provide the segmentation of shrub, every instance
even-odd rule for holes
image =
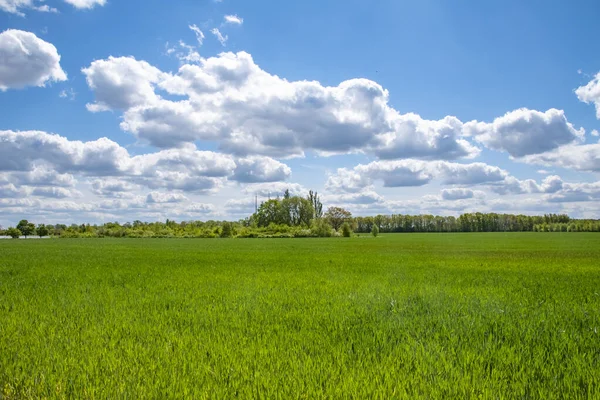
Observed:
[[[321,237],[331,237],[332,235],[332,228],[330,224],[324,219],[316,219],[312,221],[311,226],[311,231],[314,236]]]
[[[343,237],[351,237],[352,233],[352,229],[350,225],[347,222],[342,225],[342,233]]]
[[[377,225],[375,224],[374,223],[371,231],[371,235],[372,233],[373,237],[377,237],[379,233],[379,229]]]

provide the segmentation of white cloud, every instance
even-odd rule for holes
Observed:
[[[95,7],[96,6],[103,6],[106,4],[107,0],[63,0],[67,3],[79,9],[91,9]]]
[[[0,74],[0,91],[5,91],[9,89],[17,89],[29,86],[43,87],[49,82],[63,81],[67,80],[67,76],[60,66],[60,56],[55,46],[39,38],[34,33],[11,29],[0,33]]]
[[[255,212],[255,198],[243,198],[241,199],[232,199],[227,201],[224,206],[225,210],[230,214],[235,215],[242,215],[247,216]]]
[[[40,3],[42,0],[0,0],[0,10],[10,13],[15,14],[19,16],[24,17],[25,15],[22,10],[29,9],[42,12],[57,12],[56,9],[45,4],[39,5],[35,5]]]
[[[596,108],[596,114],[598,119],[600,119],[600,71],[593,79],[584,86],[582,86],[576,89],[575,92],[579,100],[587,104],[594,104]]]
[[[543,112],[523,108],[508,113],[501,117],[497,118],[491,123],[473,121],[465,124],[464,129],[467,135],[474,136],[477,141],[482,143],[488,148],[499,151],[504,151],[517,158],[529,155],[543,153],[557,148],[563,145],[583,140],[585,132],[583,129],[576,130],[572,124],[568,122],[562,110],[553,109]]]
[[[531,164],[535,164],[547,166],[555,166],[583,171],[600,172],[600,143],[597,144],[573,145],[562,146],[554,151],[525,157],[523,161]]]
[[[134,191],[140,187],[127,181],[123,179],[118,179],[112,178],[110,179],[98,179],[94,180],[91,184],[92,192],[97,195],[104,197],[114,197],[118,198],[127,197],[131,197]]]
[[[352,169],[342,168],[338,169],[336,173],[329,176],[325,186],[329,191],[340,192],[357,193],[372,185],[377,181],[382,181],[384,187],[412,187],[425,185],[436,179],[445,184],[454,185],[472,185],[491,184],[504,181],[509,176],[508,172],[497,167],[481,163],[464,164],[442,161],[398,160],[400,161],[376,161],[365,165],[360,164]]]
[[[4,185],[0,185],[0,199],[11,198],[19,198],[23,196],[24,192],[15,186],[15,185],[11,183]]]
[[[364,79],[346,81],[335,87],[324,87],[319,82],[300,81],[290,82],[265,72],[256,65],[249,54],[242,52],[236,54],[228,53],[202,60],[198,65],[183,65],[176,74],[163,73],[148,64],[130,59],[111,58],[96,62],[85,71],[91,88],[96,91],[102,109],[125,109],[121,128],[159,147],[174,147],[198,140],[217,142],[224,151],[242,156],[256,154],[279,157],[302,156],[307,149],[323,154],[344,154],[350,152],[365,152],[386,159],[397,158],[452,159],[476,156],[480,151],[462,137],[462,123],[454,117],[447,117],[439,121],[428,121],[414,114],[400,114],[388,105],[388,92],[375,82]],[[94,80],[90,71],[102,77],[105,69],[108,76],[129,74],[135,78],[126,81],[131,85],[116,84],[117,78]],[[172,95],[188,97],[182,100],[165,100],[156,93],[160,89]],[[128,70],[141,71],[134,74]]]
[[[482,197],[483,192],[479,191],[474,191],[470,189],[458,188],[451,189],[443,189],[441,193],[441,198],[444,200],[454,201],[455,200],[469,199],[473,198],[477,195]]]
[[[213,28],[211,31],[211,32],[217,39],[221,44],[222,46],[226,46],[226,42],[228,41],[228,37],[227,35],[223,35],[218,28]]]
[[[160,70],[143,61],[138,61],[132,57],[109,57],[109,59],[95,61],[87,68],[82,69],[88,85],[95,92],[96,103],[86,105],[90,111],[95,112],[116,109],[124,110],[132,107],[157,103],[160,98],[154,91],[153,85],[163,79],[164,75]]]
[[[547,176],[540,185],[533,179],[520,180],[514,177],[510,176],[507,177],[502,181],[491,184],[490,189],[497,194],[505,195],[509,194],[554,193],[562,189],[563,185],[562,179],[559,176],[553,175],[551,176]]]
[[[250,183],[267,182],[274,182],[287,180],[291,175],[291,170],[287,165],[268,157],[253,156],[235,161],[237,165],[234,174],[231,179],[240,182]]]
[[[146,199],[146,203],[150,204],[159,203],[179,203],[187,200],[187,197],[179,193],[170,193],[152,192],[147,195]]]
[[[323,197],[322,201],[328,205],[326,206],[337,206],[351,204],[367,204],[382,203],[384,202],[384,198],[373,190],[368,189],[360,192],[352,193],[348,193],[336,195],[327,195]]]
[[[204,33],[203,33],[197,25],[193,24],[194,25],[189,25],[189,29],[193,31],[195,35],[198,42],[199,46],[202,46],[203,45],[203,41],[205,37]]]
[[[61,174],[46,166],[32,164],[30,170],[7,173],[0,173],[0,182],[12,182],[19,185],[36,186],[43,186],[47,185],[63,187],[71,187],[75,185],[77,181],[72,174]]]
[[[41,186],[43,187],[37,187],[32,190],[31,194],[35,196],[42,197],[62,199],[63,198],[78,198],[82,197],[82,193],[77,190],[73,189],[68,189],[61,187]]]
[[[600,135],[599,131],[594,129],[594,130],[591,131],[591,135],[596,137],[600,136]]]
[[[309,190],[300,184],[284,182],[271,182],[269,183],[260,183],[244,185],[242,192],[247,195],[276,198],[278,196],[282,197],[287,189],[292,195],[299,196],[305,196],[308,194]]]
[[[72,101],[73,100],[75,100],[76,96],[77,93],[72,89],[74,88],[70,88],[68,89],[64,89],[59,93],[59,97],[62,98],[66,99],[67,98]]]
[[[72,141],[60,136],[37,131],[16,132],[10,131],[0,131],[0,142],[4,144],[0,148],[0,178],[7,182],[26,184],[39,184],[45,180],[55,182],[64,186],[72,185],[74,181],[72,174],[94,177],[112,177],[120,179],[93,182],[92,187],[96,194],[108,196],[112,193],[131,189],[131,185],[139,185],[154,189],[180,190],[188,192],[209,193],[220,189],[229,179],[242,182],[272,182],[290,177],[291,171],[287,165],[266,157],[254,157],[238,160],[239,164],[229,155],[208,151],[198,151],[194,145],[188,145],[182,148],[163,150],[158,152],[132,156],[120,145],[106,138],[88,142]]]
[[[244,19],[235,15],[225,15],[224,18],[225,23],[229,24],[242,25],[244,21]]]

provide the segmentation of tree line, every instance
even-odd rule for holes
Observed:
[[[211,220],[207,221],[189,221],[143,222],[138,220],[121,224],[117,222],[110,222],[99,225],[84,224],[68,226],[64,224],[47,225],[37,224],[22,219],[16,226],[4,230],[0,229],[0,236],[10,236],[14,238],[34,236],[70,238],[103,237],[159,238],[180,237],[198,238],[237,237],[243,238],[260,237],[322,237],[343,236],[348,237],[355,234],[404,233],[481,232],[600,232],[600,220],[577,220],[563,214],[546,214],[542,216],[535,216],[489,213],[466,213],[459,216],[409,215],[398,214],[361,217],[353,217],[349,211],[339,207],[330,207],[324,212],[323,205],[317,192],[310,191],[306,197],[292,195],[287,190],[281,198],[271,199],[262,203],[250,217],[235,222]]]

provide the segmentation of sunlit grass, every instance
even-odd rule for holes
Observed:
[[[17,241],[0,241],[0,398],[54,397],[83,398],[380,398],[600,398],[600,234],[511,234],[406,234],[327,239],[264,239],[182,240],[132,239]]]

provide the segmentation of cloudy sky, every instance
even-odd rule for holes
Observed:
[[[39,223],[69,223],[146,220],[236,219],[248,216],[254,210],[254,197],[274,197],[287,188],[299,195],[317,189],[326,206],[344,206],[357,215],[396,213],[456,215],[471,211],[539,214],[553,212],[600,219],[600,54],[594,46],[599,33],[600,3],[594,0],[573,2],[504,0],[449,2],[445,0],[318,1],[176,0],[0,0],[0,224],[8,227],[24,217]]]

